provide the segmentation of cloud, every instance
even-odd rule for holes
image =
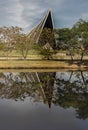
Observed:
[[[29,29],[29,30],[34,26],[40,21],[41,14],[44,12],[44,8],[43,8],[40,6],[41,2],[40,3],[32,2],[34,1],[27,2],[27,0],[25,1],[20,0],[20,4],[22,5],[23,9],[21,17],[27,24],[27,27],[25,27]]]
[[[55,12],[55,8],[56,9],[58,10],[58,6],[60,9],[61,5],[61,4],[63,0],[61,1],[62,0],[57,1],[59,0],[54,0],[52,3],[51,0],[43,0],[45,1],[41,0],[37,0],[39,1],[34,0],[30,0],[30,1],[27,0],[23,1],[25,0],[20,0],[20,4],[22,5],[24,9],[22,13],[22,17],[28,24],[28,28],[26,29],[30,29],[29,30],[35,26],[35,25],[39,23],[39,22],[44,16],[47,10],[50,8]]]
[[[88,12],[82,13],[82,17],[81,15],[82,19],[87,20],[88,20]]]
[[[24,8],[20,5],[18,0],[12,0],[14,1],[10,0],[6,0],[8,1],[3,1],[1,2],[0,0],[0,10],[1,14],[0,12],[0,17],[2,17],[2,20],[0,24],[5,26],[6,25],[7,26],[14,25],[18,24],[16,25],[23,26],[24,25],[22,21],[21,23],[22,18],[21,20],[21,13],[23,9]]]
[[[71,0],[64,0],[62,4],[62,7],[58,10],[57,11],[55,14],[58,14],[56,18],[55,16],[56,26],[57,27],[72,27],[74,23],[75,24],[80,18],[82,18],[86,20],[88,20],[88,16],[87,15],[88,11],[87,4],[88,6],[88,1],[86,0],[82,1],[84,0],[78,0],[80,1],[74,0],[75,1]]]
[[[0,26],[19,26],[23,28],[27,31],[32,29],[35,25],[39,23],[39,22],[45,14],[48,9],[51,8],[53,11],[53,15],[55,23],[55,27],[72,27],[72,26],[78,19],[82,18],[87,20],[88,18],[88,7],[87,9],[88,1],[86,0],[78,0],[80,1],[74,0],[53,0],[19,0],[0,0]]]

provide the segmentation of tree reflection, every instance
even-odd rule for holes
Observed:
[[[42,101],[50,106],[48,107],[51,107],[51,103],[53,91],[54,83],[54,73],[40,73],[34,72],[36,73],[26,72],[23,72],[19,73],[1,73],[0,76],[0,97],[3,98],[18,100],[20,99],[21,100],[25,100],[23,99],[29,96],[33,98],[34,100],[34,101],[38,102],[44,100]]]
[[[18,100],[22,100],[23,102],[26,97],[30,97],[32,98],[34,102],[43,102],[48,105],[49,109],[50,108],[52,103],[55,105],[58,105],[66,109],[71,107],[75,108],[77,114],[76,117],[79,118],[85,119],[88,118],[88,72],[76,71],[77,72],[72,71],[70,72],[63,72],[49,73],[29,72],[11,73],[0,73],[0,97],[3,98],[12,99],[17,101]]]
[[[55,77],[55,73],[39,73],[40,81],[41,82],[44,93],[45,96],[44,101],[44,102],[48,104],[49,108],[51,107],[52,98],[53,94],[54,85]]]
[[[53,102],[55,105],[59,105],[66,109],[66,108],[73,107],[76,109],[77,115],[75,115],[79,118],[85,119],[88,118],[88,73],[84,72],[86,73],[84,73],[81,71],[78,72],[71,72],[69,76],[69,78],[68,75],[63,76],[65,75],[63,73],[62,76],[63,74],[62,78],[61,76],[56,77],[56,88],[54,88],[58,91],[55,91],[54,95],[54,99]],[[68,77],[68,80],[67,80],[65,76],[67,76]]]

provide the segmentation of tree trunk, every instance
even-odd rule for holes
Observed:
[[[81,54],[81,63],[83,60],[83,51]]]
[[[73,70],[70,75],[69,82],[70,82],[73,74]]]
[[[81,70],[81,75],[84,85],[86,85],[85,78],[82,71]]]
[[[71,59],[73,62],[73,57],[71,52],[70,56],[71,54]]]

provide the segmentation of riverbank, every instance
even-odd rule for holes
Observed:
[[[0,69],[50,69],[48,68],[52,69],[56,68],[57,69],[88,69],[88,62],[87,60],[82,62],[81,64],[79,61],[75,61],[73,62],[69,60],[60,61],[56,60],[0,60]]]

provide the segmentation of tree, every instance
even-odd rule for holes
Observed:
[[[83,60],[83,56],[88,54],[88,22],[81,19],[73,26],[73,28],[72,29],[74,33],[74,38],[72,39],[76,39],[76,46],[75,44],[77,52],[77,54],[78,52],[81,57],[80,60],[81,62]]]
[[[81,19],[75,24],[74,24],[72,28],[71,29],[65,28],[61,29],[57,29],[56,31],[57,39],[56,37],[57,41],[57,47],[58,49],[67,50],[67,54],[68,54],[70,55],[72,60],[73,60],[73,55],[75,56],[76,54],[80,56],[80,61],[84,60],[83,59],[84,54],[85,55],[88,55],[88,22]]]
[[[87,119],[88,117],[88,99],[87,84],[87,74],[79,71],[80,72],[71,72],[71,76],[69,72],[67,72],[65,76],[63,75],[66,73],[58,73],[58,75],[56,79],[56,87],[53,93],[54,93],[53,99],[53,103],[56,105],[60,105],[62,107],[66,109],[66,108],[70,108],[71,107],[75,108],[76,112],[76,117],[82,119]],[[68,73],[69,76],[67,76],[67,73]],[[68,78],[67,80],[66,75]]]
[[[56,41],[57,45],[57,49],[61,49],[64,50],[68,49],[68,41],[73,37],[72,34],[71,29],[65,28],[61,28],[63,29],[56,29],[55,31],[56,35],[56,39],[57,43]]]
[[[53,55],[57,53],[57,51],[50,48],[52,47],[47,43],[49,46],[47,47],[43,46],[43,47],[39,45],[35,45],[34,48],[34,49],[38,51],[38,54],[42,55],[43,58],[48,60],[53,59]],[[47,46],[47,45],[46,44],[46,46]]]
[[[29,38],[28,38],[26,34],[19,34],[16,38],[16,47],[17,51],[21,54],[24,59],[26,59],[29,51],[32,46],[32,45]]]
[[[53,58],[53,55],[57,53],[54,49],[55,49],[56,46],[55,43],[54,31],[52,29],[48,28],[44,28],[42,31],[41,36],[40,34],[39,42],[35,47],[35,48],[38,52],[39,54],[43,56],[43,58],[48,59],[49,60]]]
[[[71,56],[71,60],[73,60],[73,57],[74,53],[73,55],[74,51],[74,46],[73,42],[76,42],[73,40],[74,34],[72,30],[72,29],[67,28],[63,28],[61,29],[57,29],[55,30],[56,34],[56,39],[57,49],[61,50],[65,50],[67,55],[70,55]]]
[[[5,49],[6,51],[6,45],[0,42],[0,52],[3,52],[1,53],[0,53],[2,57],[4,54]]]
[[[44,28],[42,31],[42,32],[39,39],[39,45],[42,46],[43,46],[47,43],[49,43],[52,48],[55,48],[56,47],[55,42],[54,30],[53,30],[49,28]]]
[[[14,49],[16,44],[15,37],[16,39],[17,35],[21,33],[22,29],[18,27],[14,27],[12,26],[10,27],[1,27],[0,30],[0,40],[2,44],[4,44],[6,48],[4,48],[4,52],[5,50],[7,52],[7,56],[8,58],[9,54],[11,54],[11,53]]]

